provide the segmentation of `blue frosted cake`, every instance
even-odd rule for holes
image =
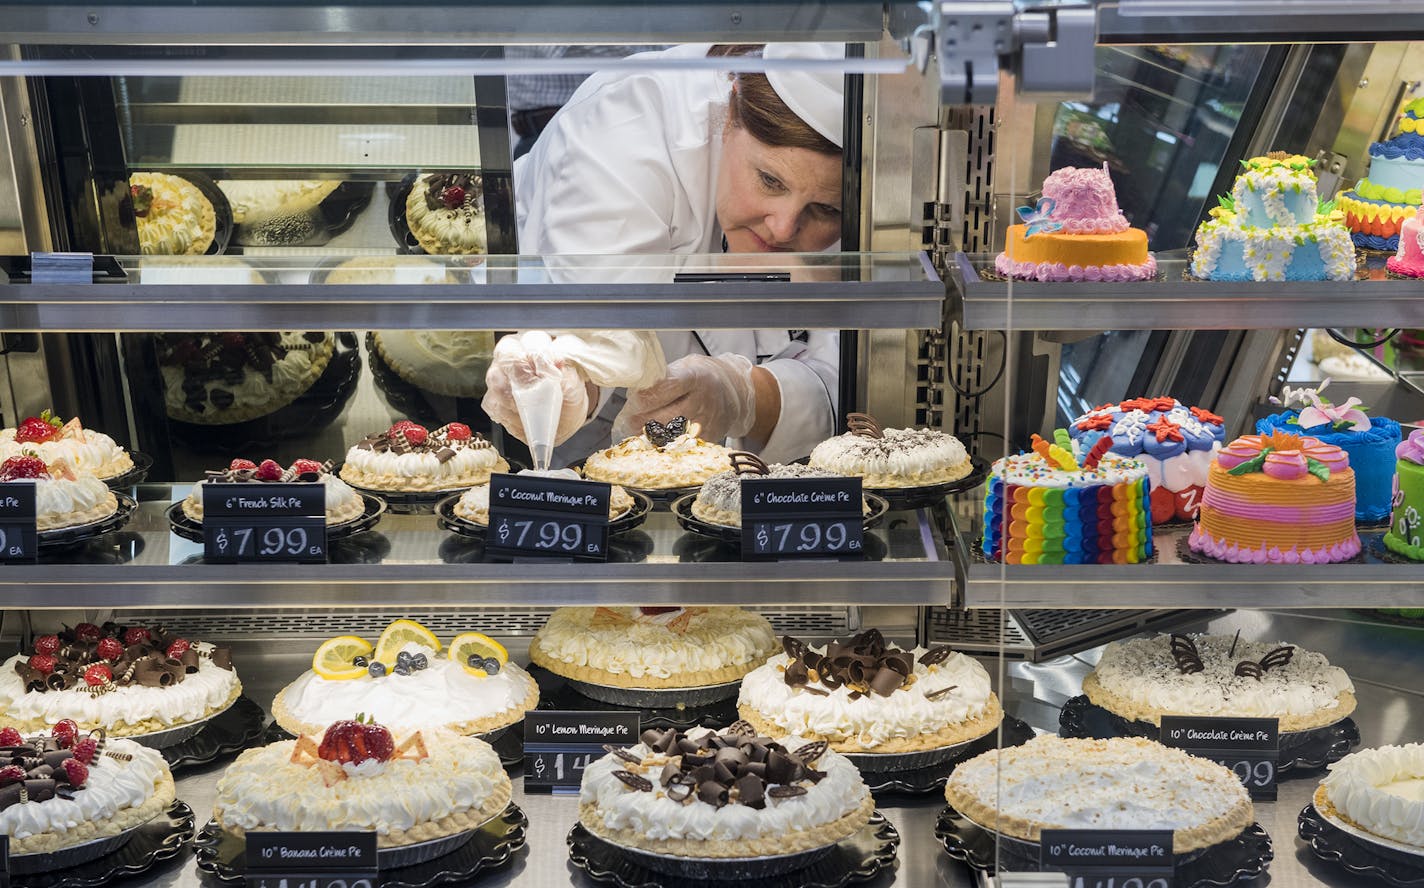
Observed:
[[[1407,104],[1398,123],[1399,134],[1385,142],[1374,142],[1369,147],[1370,165],[1367,177],[1359,180],[1354,189],[1341,195],[1337,205],[1344,211],[1353,242],[1363,248],[1382,251],[1397,250],[1403,222],[1416,214],[1424,187],[1424,97]]]

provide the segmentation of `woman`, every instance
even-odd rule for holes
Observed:
[[[729,77],[724,71],[664,70],[595,73],[551,121],[531,152],[513,166],[521,253],[602,254],[822,251],[837,242],[841,223],[842,72],[823,70],[777,70]],[[758,451],[769,460],[795,459],[833,431],[839,354],[837,332],[744,329],[666,332],[618,339],[615,349],[630,371],[621,377],[587,372],[578,341],[558,337],[570,347],[560,353],[564,399],[557,440],[569,442],[559,456],[579,457],[607,445],[613,416],[620,431],[636,431],[648,420],[684,415],[701,423],[703,437]],[[524,438],[510,386],[528,366],[529,348],[523,337],[507,337],[495,351],[484,406],[491,417]],[[771,44],[764,50],[767,60],[842,58],[842,45]],[[726,53],[705,44],[637,55],[671,61]],[[607,382],[637,378],[625,401]],[[659,350],[672,363],[661,373]]]

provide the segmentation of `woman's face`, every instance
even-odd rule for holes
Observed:
[[[726,237],[729,252],[757,252],[780,251],[813,252],[825,249],[839,238],[841,227],[841,159],[802,148],[772,147],[760,142],[743,128],[729,125],[724,131],[716,195],[717,218]]]

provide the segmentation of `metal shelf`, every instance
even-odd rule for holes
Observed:
[[[1131,283],[1063,283],[1007,282],[982,279],[977,271],[992,267],[994,255],[956,255],[950,311],[966,329],[1031,330],[1105,330],[1176,329],[1223,330],[1369,326],[1410,328],[1424,326],[1424,280],[1395,280],[1373,279],[1350,282],[1208,282],[1183,280],[1187,260],[1181,251],[1157,253],[1158,265],[1165,280]]]
[[[976,556],[977,522],[951,513],[954,544],[951,549],[961,601],[967,607],[1048,609],[1063,608],[1329,608],[1348,601],[1351,607],[1377,608],[1419,606],[1421,566],[1388,562],[1380,558],[1382,530],[1360,533],[1366,548],[1360,561],[1323,565],[1244,565],[1220,563],[1189,563],[1178,550],[1191,530],[1187,525],[1154,528],[1155,562],[1135,565],[1004,565],[985,563]]]
[[[1407,0],[1350,0],[1344,3],[1327,0],[1100,0],[1097,36],[1099,44],[1291,42],[1375,42],[1407,40],[1411,34],[1401,30],[1401,20],[1411,14]]]
[[[182,264],[126,257],[120,260],[133,283],[92,284],[0,284],[0,329],[15,331],[234,331],[260,329],[523,329],[528,328],[737,329],[752,326],[804,329],[936,329],[942,322],[946,288],[922,253],[897,253],[777,254],[774,261],[734,254],[695,256],[425,257],[427,271],[405,267],[415,281],[444,267],[458,283],[398,283],[342,286],[320,283],[324,271],[350,257],[197,257]],[[789,282],[750,280],[703,283],[673,283],[674,274],[739,273],[753,277],[783,271],[792,275]],[[144,275],[155,276],[154,268],[162,268],[163,283],[144,283]],[[253,272],[266,283],[247,282]]]
[[[142,485],[139,489],[140,507],[127,526],[80,549],[47,557],[41,564],[0,566],[0,599],[8,609],[158,607],[162,608],[532,606],[644,604],[811,605],[951,605],[953,565],[926,512],[895,512],[867,535],[868,561],[741,562],[736,551],[682,530],[668,512],[654,512],[632,535],[612,539],[613,560],[605,564],[541,562],[486,563],[479,542],[439,530],[433,515],[386,515],[374,531],[331,543],[332,563],[324,565],[227,565],[202,563],[202,546],[170,534],[164,513],[170,502],[187,495],[189,485]]]

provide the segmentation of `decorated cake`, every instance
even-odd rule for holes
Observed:
[[[24,418],[17,427],[0,430],[0,460],[29,453],[50,464],[63,459],[79,474],[93,475],[102,479],[112,478],[134,469],[134,463],[129,454],[108,435],[84,428],[77,416],[66,423],[46,409],[37,417]]]
[[[856,767],[822,741],[808,742],[793,736],[777,741],[758,735],[744,722],[739,722],[719,733],[697,727],[686,733],[672,728],[644,730],[640,743],[625,749],[614,749],[585,768],[580,790],[579,821],[590,833],[610,843],[662,855],[690,858],[735,858],[780,856],[828,847],[858,832],[868,821],[875,804]]]
[[[482,254],[487,252],[486,230],[481,177],[457,173],[438,173],[419,175],[408,194],[406,201],[406,219],[408,227],[427,254]]]
[[[1247,434],[1221,449],[1210,471],[1197,523],[1189,538],[1190,549],[1218,560],[1240,563],[1330,563],[1348,559],[1360,553],[1361,543],[1355,529],[1355,479],[1347,454],[1338,447],[1313,438],[1277,432],[1269,436]]]
[[[1408,745],[1386,746],[1358,751],[1333,764],[1314,795],[1315,807],[1375,836],[1413,846],[1424,854],[1424,744],[1414,743]]]
[[[184,422],[208,425],[238,423],[265,416],[289,405],[309,390],[327,368],[336,347],[332,335],[318,332],[228,333],[169,333],[156,335],[158,359],[163,379],[168,416]]]
[[[679,415],[665,425],[655,422],[646,423],[642,434],[628,438],[613,447],[594,453],[587,458],[583,470],[586,479],[619,484],[635,488],[658,490],[699,486],[718,473],[729,470],[731,452],[724,446],[697,438],[699,427]]]
[[[1400,227],[1396,255],[1386,260],[1387,271],[1400,276],[1416,278],[1424,277],[1424,218],[1417,212],[1403,220]]]
[[[490,484],[486,481],[467,490],[456,503],[452,510],[457,516],[480,525],[489,525]],[[628,512],[636,502],[621,486],[612,485],[610,490],[609,509],[609,520],[616,519]],[[544,477],[563,478],[570,480],[580,480],[577,472],[571,469],[538,471],[534,470],[523,470],[516,474]]]
[[[176,798],[172,774],[159,753],[128,740],[83,734],[71,723],[60,723],[51,733],[25,736],[12,725],[0,729],[0,833],[8,836],[11,863],[17,872],[22,855],[47,854],[123,834],[151,820],[169,808]]]
[[[1163,715],[1278,719],[1281,732],[1298,732],[1333,724],[1352,714],[1356,704],[1353,685],[1345,671],[1330,664],[1324,655],[1289,645],[1213,635],[1158,635],[1108,643],[1096,668],[1084,678],[1083,690],[1091,702],[1126,719],[1159,724]]]
[[[776,479],[836,477],[836,473],[798,463],[769,465],[753,454],[738,451],[729,456],[735,469],[715,474],[703,484],[691,506],[692,515],[709,523],[729,527],[741,527],[741,482],[744,477],[764,477]],[[863,509],[868,509],[863,500]]]
[[[1397,465],[1389,527],[1384,536],[1384,544],[1393,552],[1415,561],[1424,561],[1424,543],[1420,542],[1424,534],[1424,506],[1424,430],[1416,429],[1396,447]]]
[[[161,173],[141,172],[130,175],[130,196],[137,227],[141,252],[145,255],[203,255],[214,242],[216,228],[216,214],[213,204],[192,182],[178,176]]]
[[[874,629],[817,648],[789,636],[782,638],[783,650],[744,678],[738,702],[739,714],[760,733],[775,737],[792,736],[829,742],[831,748],[841,753],[907,753],[949,746],[978,738],[996,729],[1004,713],[991,689],[989,675],[978,662],[947,647],[901,649],[887,643],[879,631]]]
[[[300,831],[375,831],[379,848],[394,848],[427,842],[475,829],[507,808],[513,789],[496,753],[482,740],[433,729],[412,732],[385,727],[378,720],[336,721],[322,732],[245,751],[228,767],[217,784],[214,820],[226,831],[240,836],[251,830]]]
[[[1110,453],[1139,460],[1148,470],[1152,523],[1194,520],[1215,453],[1225,441],[1224,418],[1198,407],[1188,407],[1171,397],[1133,398],[1116,404],[1104,404],[1078,417],[1068,426],[1076,453],[1087,454],[1104,438],[1111,439]]]
[[[1318,198],[1312,158],[1276,152],[1242,162],[1245,170],[1235,180],[1231,198],[1222,197],[1196,232],[1196,248],[1190,272],[1200,279],[1242,281],[1319,280],[1353,280],[1355,276],[1354,246],[1349,233],[1332,204],[1322,204]]]
[[[1057,430],[1053,444],[1034,434],[1032,451],[1000,459],[993,464],[985,495],[982,551],[987,558],[1011,564],[1090,563],[1140,563],[1152,555],[1152,527],[1147,469],[1141,461],[1109,452],[1113,438],[1100,437],[1080,462],[1072,452],[1072,442],[1066,430]]]
[[[1173,830],[1173,851],[1178,855],[1232,840],[1253,823],[1254,813],[1248,793],[1232,771],[1219,764],[1142,738],[1094,740],[1041,735],[1023,745],[1002,750],[990,750],[958,765],[946,784],[945,795],[950,805],[975,824],[1029,842],[1039,842],[1043,829]]]
[[[762,615],[735,607],[566,607],[557,609],[530,641],[530,661],[560,676],[592,684],[626,688],[657,689],[696,687],[734,682],[763,664],[777,647],[772,627]]]
[[[1316,389],[1284,389],[1281,398],[1271,398],[1285,410],[1258,420],[1255,429],[1258,434],[1269,435],[1277,431],[1308,436],[1328,445],[1338,447],[1346,453],[1355,478],[1356,520],[1364,522],[1384,521],[1390,515],[1395,469],[1395,449],[1402,439],[1400,425],[1392,419],[1367,416],[1359,399],[1352,397],[1338,407],[1320,396],[1331,380],[1327,379]]]
[[[1421,190],[1424,186],[1424,99],[1416,99],[1406,105],[1398,122],[1399,133],[1388,141],[1371,143],[1368,150],[1370,161],[1368,175],[1339,198],[1339,208],[1343,210],[1355,245],[1371,250],[1392,251],[1399,247],[1402,224],[1414,218],[1421,201]]]
[[[883,429],[875,419],[861,412],[848,415],[848,432],[817,444],[810,455],[809,465],[837,475],[861,477],[865,487],[876,489],[918,487],[946,483],[966,477],[972,470],[972,462],[963,445],[952,435],[933,429]]]
[[[111,736],[143,736],[199,721],[228,709],[243,690],[228,649],[179,637],[159,627],[81,624],[56,634],[43,635],[0,667],[0,719],[25,731],[43,730],[68,719],[84,730],[103,730]]]
[[[487,482],[492,472],[508,472],[509,465],[491,443],[462,423],[452,422],[432,431],[412,421],[402,419],[388,429],[368,436],[348,450],[339,475],[347,482],[366,489],[416,492],[460,489]]]
[[[99,521],[115,513],[118,507],[117,499],[104,482],[93,475],[80,474],[63,458],[48,463],[22,449],[22,455],[5,458],[0,464],[0,483],[18,481],[33,481],[36,491],[36,526],[39,531],[58,530]]]
[[[1048,281],[1134,281],[1154,278],[1157,264],[1148,249],[1146,232],[1130,227],[1118,204],[1106,163],[1102,168],[1065,168],[1054,171],[1043,181],[1042,196],[1033,207],[1018,207],[1021,224],[1010,225],[1005,236],[1005,250],[996,257],[995,269],[1003,276],[1021,280]]]
[[[339,636],[323,642],[312,658],[312,669],[281,690],[271,707],[276,723],[291,733],[319,734],[331,723],[363,713],[396,731],[442,728],[461,734],[486,734],[521,721],[525,712],[538,706],[538,687],[526,671],[510,661],[506,650],[497,641],[477,632],[463,633],[452,640],[447,650],[427,628],[411,620],[396,620],[385,629],[375,645],[355,635]]]
[[[343,524],[364,514],[365,504],[360,495],[339,478],[331,473],[331,464],[308,459],[298,459],[285,468],[273,460],[265,459],[259,464],[243,458],[231,460],[228,470],[208,471],[205,479],[194,485],[190,493],[183,501],[182,510],[188,518],[199,522],[203,520],[203,484],[211,482],[260,484],[268,483],[317,482],[325,485],[326,524],[330,525]]]

